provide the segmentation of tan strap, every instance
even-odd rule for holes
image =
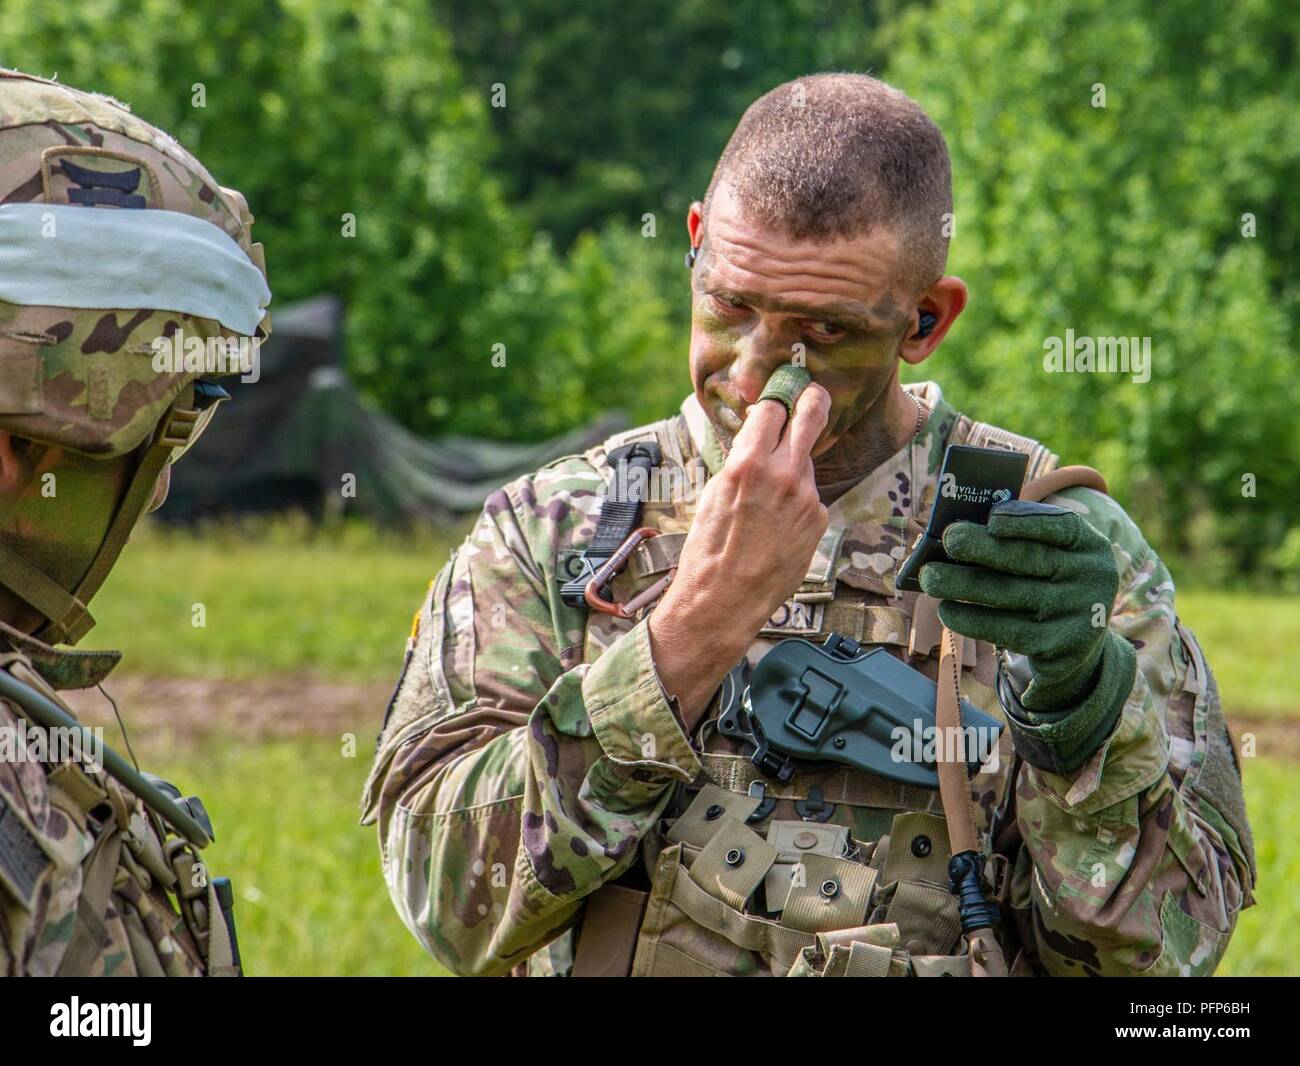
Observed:
[[[912,608],[911,626],[908,638],[908,654],[914,656],[929,657],[940,644],[943,628],[938,613],[939,600],[922,592],[917,595]],[[963,668],[974,669],[977,662],[976,641],[968,641],[963,645],[962,662]]]
[[[4,544],[0,542],[0,583],[46,618],[62,625],[56,627],[55,639],[47,641],[55,644],[63,634],[71,634],[70,639],[75,639],[87,632],[94,624],[85,603],[69,592],[38,568]]]
[[[746,756],[704,753],[699,756],[706,778],[729,792],[748,795],[751,783],[763,782],[765,796],[777,799],[800,800],[809,799],[811,787],[820,788],[824,802],[859,807],[871,807],[904,811],[922,811],[940,814],[943,810],[939,794],[933,790],[891,781],[849,769],[810,773],[796,773],[788,784],[780,784],[765,777]]]
[[[697,924],[726,938],[736,946],[770,956],[781,969],[789,970],[803,948],[810,946],[814,940],[814,935],[746,915],[730,907],[704,890],[681,868],[674,879],[670,897],[671,903]]]
[[[662,533],[658,536],[643,541],[635,548],[628,562],[628,569],[637,579],[665,572],[677,566],[686,534],[680,533]]]
[[[1027,481],[1020,490],[1020,499],[1032,502],[1038,502],[1050,495],[1071,487],[1085,487],[1093,489],[1104,494],[1109,494],[1107,484],[1103,476],[1093,468],[1081,465],[1073,465],[1060,468]]]
[[[835,632],[852,637],[861,644],[907,646],[911,625],[911,617],[904,611],[896,607],[850,602],[832,602],[828,603],[822,630]]]
[[[115,826],[107,829],[99,836],[83,864],[82,890],[78,901],[73,935],[56,971],[56,976],[90,976],[95,962],[109,938],[104,922],[121,856],[123,832]]]
[[[956,750],[959,745],[938,745],[937,757],[940,793],[947,822],[952,854],[980,850],[967,767]],[[942,635],[936,711],[937,725],[942,735],[955,736],[961,728],[960,703],[960,663],[964,638],[945,627]],[[1001,950],[990,928],[982,927],[968,932],[972,976],[1006,976],[1007,969]],[[954,755],[951,761],[946,755]]]
[[[936,754],[941,799],[947,822],[951,852],[979,851],[979,840],[971,807],[968,771],[965,763],[961,758],[946,759],[943,755],[956,754],[957,745],[936,745]],[[936,723],[941,735],[956,736],[962,727],[960,715],[960,660],[965,638],[945,627],[942,634],[936,710]]]

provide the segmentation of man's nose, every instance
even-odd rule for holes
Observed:
[[[795,354],[791,340],[780,331],[761,323],[750,330],[740,342],[735,360],[728,376],[746,405],[756,403],[767,381],[778,366],[791,362]]]

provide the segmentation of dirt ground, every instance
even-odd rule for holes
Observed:
[[[253,743],[267,739],[310,735],[338,737],[345,733],[353,733],[359,742],[368,743],[378,734],[391,692],[390,683],[336,684],[311,677],[280,677],[250,680],[151,678],[134,675],[113,676],[105,686],[120,708],[134,744],[196,743],[217,733]],[[1230,729],[1240,745],[1244,734],[1255,734],[1258,755],[1300,760],[1300,716],[1229,716]],[[117,734],[111,706],[97,689],[62,694],[86,724],[104,726],[109,744]]]
[[[390,683],[340,684],[309,677],[289,676],[250,680],[152,678],[125,674],[110,678],[104,686],[121,711],[133,744],[194,743],[218,733],[249,744],[269,739],[309,735],[337,737],[350,732],[362,743],[370,743],[379,732],[392,689]],[[84,723],[105,727],[105,739],[111,744],[118,733],[111,705],[99,690],[93,689],[61,693]]]

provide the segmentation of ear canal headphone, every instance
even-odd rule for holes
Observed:
[[[689,251],[685,254],[685,266],[689,269],[693,269],[698,256],[699,250],[699,246],[692,246]]]
[[[917,338],[925,338],[932,332],[937,324],[937,317],[934,313],[927,311],[923,311],[919,313],[918,328],[914,336]]]

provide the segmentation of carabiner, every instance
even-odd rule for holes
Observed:
[[[623,570],[632,553],[644,541],[659,535],[658,530],[648,527],[640,527],[632,532],[615,551],[592,575],[585,589],[584,599],[590,609],[624,619],[634,618],[639,611],[655,601],[667,588],[675,576],[676,567],[670,568],[665,576],[626,602],[619,603],[603,598],[602,593],[608,583]]]

